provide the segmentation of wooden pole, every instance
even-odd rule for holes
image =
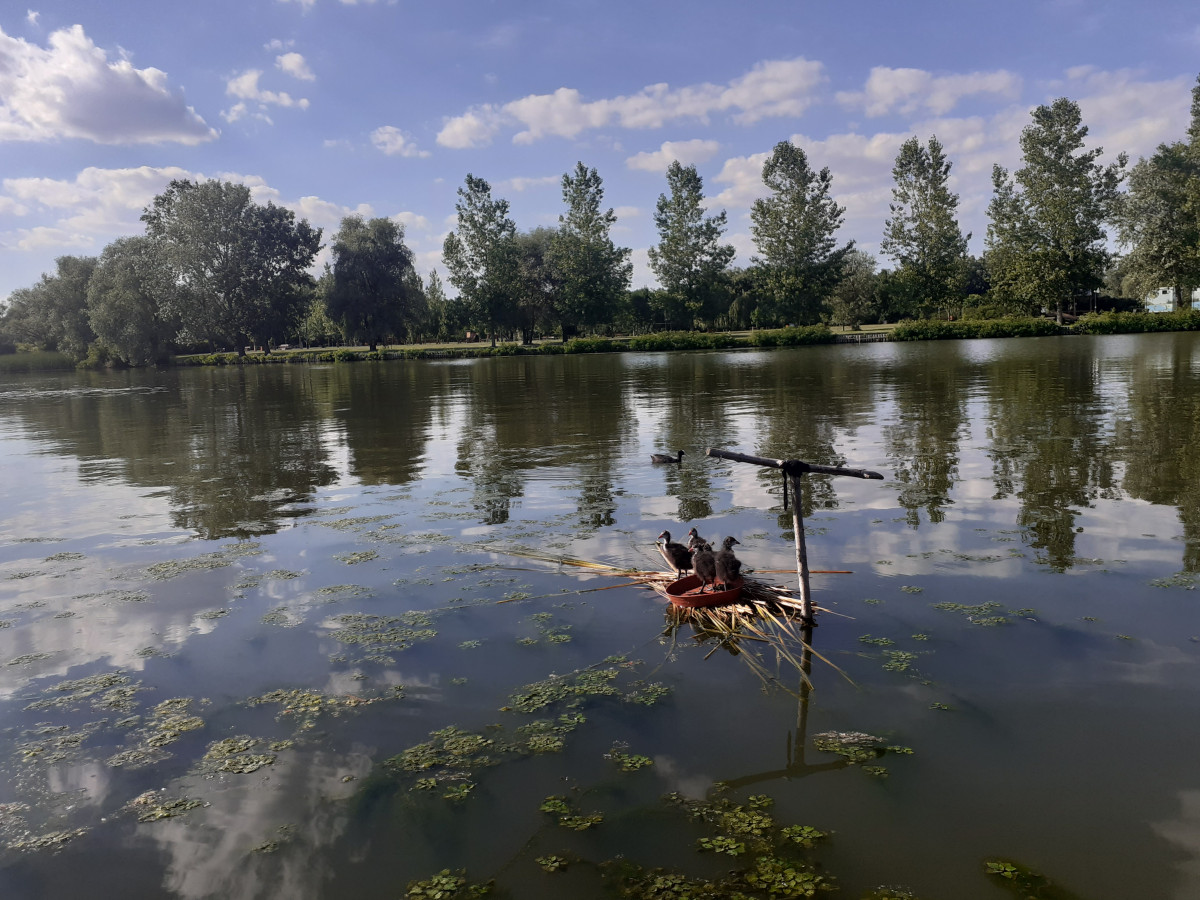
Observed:
[[[809,570],[801,505],[803,497],[801,475],[810,472],[875,480],[883,480],[882,474],[870,470],[839,467],[808,463],[800,460],[768,458],[713,448],[706,448],[706,456],[784,470],[785,478],[790,481],[793,504],[793,525],[797,572],[800,586],[801,618],[806,630],[816,626],[809,579]]]
[[[800,589],[801,619],[807,626],[815,626],[809,578],[809,571],[802,511],[802,485],[798,474],[787,472],[786,476],[791,482],[794,540]]]

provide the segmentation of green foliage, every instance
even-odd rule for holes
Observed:
[[[959,197],[948,188],[951,165],[936,137],[931,135],[927,146],[922,146],[915,136],[902,145],[893,169],[894,184],[890,218],[885,222],[885,234],[879,248],[897,263],[897,275],[920,301],[922,314],[928,315],[937,309],[947,309],[961,298],[967,275],[967,245],[970,235],[963,236],[956,217]]]
[[[951,322],[935,320],[902,321],[892,332],[892,340],[899,341],[986,338],[1051,336],[1067,333],[1065,329],[1050,319],[1035,317],[1010,317],[1000,319],[956,321]]]
[[[1190,309],[1163,313],[1127,312],[1108,312],[1083,316],[1072,326],[1072,331],[1081,334],[1111,334],[1200,330],[1200,310]]]
[[[1103,168],[1096,162],[1103,149],[1083,150],[1088,130],[1082,123],[1079,105],[1063,97],[1033,110],[1033,123],[1024,129],[1020,138],[1024,165],[1012,177],[998,164],[993,170],[994,196],[988,208],[987,266],[994,287],[1000,295],[1017,297],[1039,308],[1061,312],[1074,295],[1101,286],[1109,257],[1105,244],[1104,222],[1113,213],[1126,159],[1122,153],[1115,164]]]
[[[56,350],[78,360],[84,358],[88,345],[96,338],[88,319],[87,300],[88,285],[98,262],[94,257],[63,256],[56,259],[55,274],[44,274],[35,286],[13,290],[3,311],[3,331],[16,343],[29,345],[40,350]]]
[[[822,324],[752,332],[748,340],[753,346],[768,347],[798,346],[833,343],[834,335],[827,326]]]
[[[559,351],[571,354],[584,353],[595,353],[612,352],[620,348],[611,339],[595,337],[597,338],[573,338],[565,344],[556,347]],[[545,350],[557,345],[549,345],[550,346],[541,348]]]
[[[172,310],[171,298],[174,287],[166,277],[166,271],[156,255],[154,242],[145,237],[129,237],[114,241],[105,248],[88,285],[87,300],[89,322],[106,356],[130,366],[145,366],[164,359],[179,329],[179,318]]]
[[[720,349],[737,346],[741,343],[731,335],[718,333],[713,334],[683,331],[662,332],[631,337],[629,341],[630,350],[649,351]]]
[[[374,218],[368,221],[357,215],[344,217],[332,244],[332,278],[325,282],[326,293],[325,300],[329,318],[341,324],[344,335],[351,341],[368,344],[371,351],[390,337],[402,335],[408,326],[415,323],[424,312],[424,296],[413,266],[413,253],[405,244],[403,226],[388,218]]]
[[[612,321],[621,298],[628,289],[632,274],[631,249],[616,247],[609,233],[617,218],[612,209],[603,210],[603,185],[597,170],[578,162],[574,172],[563,174],[561,183],[566,212],[559,217],[559,229],[553,236],[550,251],[558,288],[553,308],[565,341],[568,326],[597,325]]]
[[[157,196],[142,216],[163,276],[173,285],[167,315],[178,319],[183,339],[236,347],[240,353],[252,337],[265,346],[273,337],[289,334],[302,314],[312,280],[308,270],[320,246],[321,230],[311,228],[305,219],[297,223],[291,210],[269,203],[264,206],[252,202],[248,186],[220,181],[174,180],[165,192]]]
[[[660,240],[658,245],[649,249],[649,265],[666,293],[678,299],[690,319],[714,320],[727,295],[724,273],[735,254],[734,246],[719,243],[726,228],[726,213],[722,210],[718,215],[704,216],[703,182],[694,165],[684,166],[676,160],[669,165],[666,175],[670,193],[659,195],[654,218]]]
[[[804,151],[787,140],[776,145],[763,167],[763,180],[772,195],[755,201],[751,210],[751,231],[760,256],[757,260],[765,269],[766,287],[773,301],[776,321],[811,324],[819,319],[829,294],[840,277],[844,258],[853,247],[853,242],[838,247],[835,235],[843,223],[845,208],[837,205],[831,197],[832,177],[827,166],[818,173],[812,170]]]
[[[0,355],[0,374],[28,373],[46,371],[65,370],[75,368],[76,362],[70,357],[56,351],[35,351]]]

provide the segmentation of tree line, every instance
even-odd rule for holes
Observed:
[[[1011,173],[995,165],[984,254],[973,257],[958,220],[959,197],[949,188],[952,164],[936,136],[906,139],[894,160],[892,198],[879,249],[892,268],[838,238],[846,210],[834,201],[831,170],[814,168],[804,150],[785,140],[774,147],[761,170],[767,193],[750,208],[751,234],[757,251],[746,268],[733,267],[725,211],[709,213],[697,167],[672,161],[653,214],[660,241],[647,254],[660,288],[631,290],[631,249],[616,246],[610,234],[617,215],[604,205],[603,179],[581,162],[561,179],[564,209],[556,227],[520,231],[487,181],[469,173],[457,193],[456,226],[445,239],[442,260],[455,296],[449,298],[436,270],[420,278],[402,226],[389,218],[345,217],[331,242],[331,261],[317,278],[310,274],[323,234],[282,206],[255,203],[247,186],[219,181],[175,181],[144,210],[145,235],[116,239],[97,257],[64,256],[36,285],[16,290],[0,313],[0,349],[51,348],[94,363],[149,364],[178,352],[300,345],[416,343],[485,337],[492,342],[662,330],[725,330],[825,323],[848,326],[905,319],[970,318],[1072,313],[1100,298],[1143,297],[1157,287],[1170,287],[1180,308],[1200,285],[1200,78],[1196,79],[1187,138],[1162,146],[1129,169],[1125,153],[1104,166],[1101,148],[1084,149],[1087,133],[1078,104],[1064,97],[1035,109],[1020,138],[1023,165]]]

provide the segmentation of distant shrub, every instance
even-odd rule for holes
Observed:
[[[1162,313],[1136,312],[1109,312],[1085,315],[1076,322],[1072,330],[1081,334],[1113,334],[1200,330],[1200,310],[1191,309]]]
[[[593,337],[591,338],[573,338],[563,346],[563,352],[571,354],[611,352],[618,349],[609,338]]]
[[[352,362],[360,360],[360,355],[354,351],[346,349],[337,349],[331,355],[333,361],[340,362]]]
[[[818,325],[785,327],[781,329],[758,331],[751,334],[749,341],[753,346],[766,347],[798,346],[830,343],[834,342],[834,335],[826,325]]]
[[[68,355],[52,351],[33,351],[29,352],[18,352],[0,355],[0,373],[9,374],[73,369],[76,365],[75,361]]]
[[[630,338],[629,345],[630,350],[645,351],[695,350],[708,349],[721,349],[740,345],[742,343],[736,338],[727,334],[710,334],[695,332],[677,331],[640,335]]]
[[[892,340],[899,341],[1047,336],[1066,333],[1064,329],[1052,320],[1038,317],[1007,317],[998,319],[957,321],[923,320],[905,320],[898,324],[892,334]]]
[[[549,343],[540,345],[537,352],[542,355],[558,355],[566,352],[565,345],[558,343]]]

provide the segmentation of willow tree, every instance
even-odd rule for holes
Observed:
[[[1124,177],[1125,153],[1107,167],[1098,164],[1103,148],[1083,149],[1088,130],[1083,124],[1078,104],[1064,97],[1032,111],[1033,123],[1024,128],[1020,140],[1024,165],[1011,176],[1000,165],[993,168],[994,195],[988,209],[987,262],[993,288],[1036,307],[1055,311],[1060,322],[1064,308],[1079,294],[1101,286],[1110,255],[1106,247],[1105,223],[1114,213],[1118,188]]]
[[[754,261],[765,269],[765,285],[774,302],[776,315],[786,321],[802,324],[817,322],[829,296],[841,275],[843,261],[854,245],[853,240],[839,247],[836,235],[844,220],[845,208],[837,204],[831,196],[832,177],[828,166],[815,173],[810,166],[805,152],[787,140],[776,145],[763,167],[763,180],[771,194],[754,202],[751,211],[751,230],[759,255]]]
[[[416,322],[421,313],[424,303],[420,280],[414,269],[412,252],[405,243],[403,226],[388,218],[363,219],[360,215],[344,217],[332,246],[332,276],[326,301],[329,317],[341,325],[346,338],[356,342],[368,344],[371,351],[377,350],[377,344],[393,336],[401,338],[408,326]]]
[[[931,136],[926,146],[914,136],[902,144],[893,168],[893,198],[880,249],[896,263],[896,271],[925,315],[938,308],[948,309],[962,297],[967,274],[967,244],[971,235],[963,235],[957,219],[958,196],[949,189],[951,164],[936,136]]]
[[[654,219],[660,238],[658,245],[648,250],[649,264],[663,289],[679,299],[690,316],[711,319],[724,310],[718,308],[720,298],[729,296],[725,287],[725,273],[735,254],[734,246],[720,243],[726,228],[726,214],[724,210],[712,216],[705,216],[703,182],[694,165],[683,166],[677,159],[669,165],[666,173],[669,192],[658,197]]]

